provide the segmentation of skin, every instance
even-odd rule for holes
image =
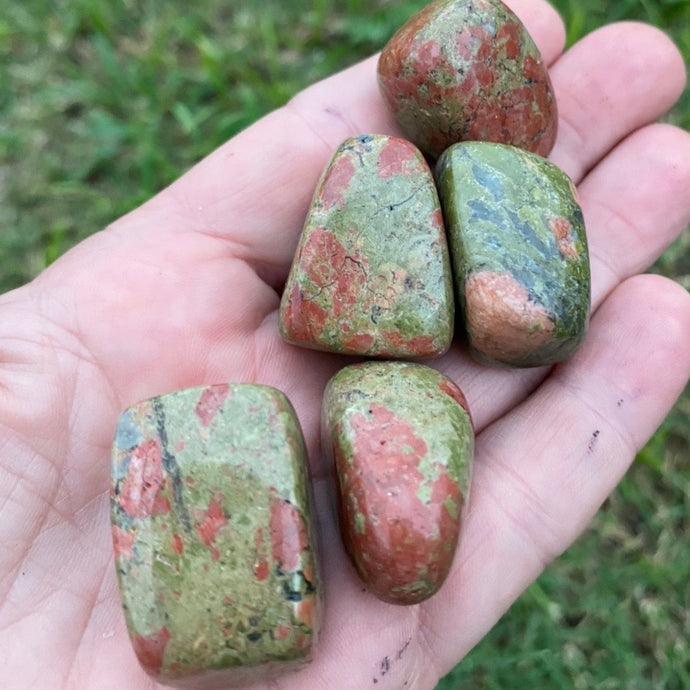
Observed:
[[[182,387],[229,380],[254,381],[278,387],[293,401],[303,426],[312,464],[317,513],[323,542],[326,610],[321,646],[313,664],[299,675],[282,677],[272,688],[363,688],[429,688],[487,632],[517,596],[581,532],[673,404],[690,376],[690,297],[680,287],[660,276],[637,276],[690,222],[690,135],[666,125],[650,124],[673,104],[685,83],[682,59],[665,36],[648,26],[615,24],[595,32],[563,55],[564,29],[552,8],[539,0],[514,0],[511,5],[527,26],[550,67],[561,115],[559,139],[551,156],[577,183],[590,235],[594,312],[587,340],[574,358],[551,369],[515,371],[488,370],[472,362],[459,344],[432,364],[456,380],[467,396],[477,431],[476,462],[464,534],[448,582],[437,596],[417,607],[390,607],[363,591],[336,535],[330,468],[319,459],[318,420],[321,393],[327,379],[349,359],[284,345],[278,333],[278,299],[318,175],[342,139],[362,131],[398,134],[378,95],[372,59],[311,88],[216,151],[163,193],[67,254],[33,282],[0,298],[0,686],[7,688],[155,688],[135,661],[126,633],[116,587],[108,517],[108,456],[119,411],[143,398]]]

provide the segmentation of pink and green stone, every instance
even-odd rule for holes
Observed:
[[[314,535],[310,519],[305,448],[299,423],[286,396],[271,387],[249,384],[222,385],[187,389],[146,400],[126,410],[119,418],[112,453],[111,515],[116,567],[129,634],[140,664],[159,682],[180,687],[215,688],[261,681],[302,667],[311,657],[318,633],[320,614],[320,593]]]
[[[440,205],[430,169],[420,152],[409,141],[382,135],[350,137],[337,150],[319,182],[312,201],[281,302],[280,331],[286,341],[313,349],[376,357],[405,358],[435,356],[446,351],[452,341],[454,309],[449,257]]]
[[[548,73],[538,49],[517,16],[499,0],[439,0],[430,4],[407,22],[390,40],[381,54],[378,65],[379,86],[384,99],[406,136],[434,160],[449,146],[459,141],[478,140],[510,144],[546,156],[555,142],[557,127],[557,107]]]
[[[439,160],[436,169],[437,184],[443,205],[453,262],[457,305],[462,314],[471,352],[481,363],[522,367],[549,365],[572,356],[584,338],[589,320],[591,282],[587,241],[583,216],[573,183],[561,169],[541,157],[514,147],[482,142],[464,142],[450,147]]]
[[[467,502],[474,445],[473,428],[465,397],[453,381],[436,370],[417,363],[371,361],[343,368],[329,381],[324,394],[322,414],[323,448],[334,458],[339,490],[340,527],[345,546],[358,573],[369,590],[385,602],[408,605],[422,602],[440,589],[451,568],[461,527],[463,508]]]

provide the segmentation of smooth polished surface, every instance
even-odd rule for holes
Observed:
[[[459,141],[472,140],[490,141],[515,145],[545,156],[552,148],[556,138],[557,122],[556,103],[548,73],[536,45],[516,15],[499,0],[440,0],[429,5],[407,22],[391,39],[382,52],[378,66],[379,85],[385,100],[407,137],[431,158],[436,158],[449,146]]]
[[[421,153],[410,142],[394,137],[376,135],[350,138],[339,147],[323,175],[314,196],[281,302],[280,325],[282,335],[288,342],[321,350],[378,357],[405,358],[437,355],[447,351],[452,338],[454,311],[450,263],[440,206],[432,175]]]
[[[221,385],[183,390],[147,400],[127,409],[120,417],[113,446],[111,513],[116,566],[126,619],[135,652],[144,668],[160,682],[183,687],[221,687],[263,680],[301,667],[311,656],[320,624],[320,590],[309,509],[304,446],[299,424],[287,397],[273,388],[250,384]]]
[[[590,293],[590,268],[584,221],[573,184],[564,172],[543,158],[514,147],[478,142],[456,144],[445,152],[437,164],[436,174],[449,234],[458,306],[462,314],[471,352],[483,363],[522,366],[547,365],[570,357],[584,339],[589,319]]]
[[[467,501],[474,444],[472,424],[464,396],[455,383],[437,371],[423,365],[403,362],[369,362],[344,368],[330,380],[324,395],[322,432],[324,448],[333,455],[338,478],[341,534],[352,561],[368,589],[384,601],[397,604],[416,604],[433,595],[442,585],[451,567],[460,531],[463,508]]]

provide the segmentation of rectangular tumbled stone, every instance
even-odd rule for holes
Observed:
[[[248,384],[222,385],[183,390],[147,400],[127,409],[119,418],[113,447],[111,513],[116,566],[127,624],[135,652],[144,668],[160,682],[181,687],[222,687],[264,680],[297,668],[310,660],[318,631],[320,612],[315,540],[310,521],[305,448],[299,424],[291,404],[281,392],[265,386]]]

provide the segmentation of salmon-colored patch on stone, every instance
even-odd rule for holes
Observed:
[[[337,206],[341,206],[344,202],[344,195],[355,173],[355,168],[350,155],[340,155],[333,163],[328,170],[325,176],[319,193],[319,197],[325,208],[329,209]]]
[[[520,26],[514,22],[507,22],[499,29],[496,35],[496,42],[503,45],[503,49],[507,58],[513,60],[519,57],[520,50],[521,30]]]
[[[432,226],[436,228],[443,229],[444,227],[444,221],[442,212],[439,208],[432,213],[431,222]]]
[[[446,66],[439,41],[432,39],[419,44],[416,49],[415,55],[418,62],[426,67],[430,69]]]
[[[365,581],[382,598],[404,604],[416,603],[430,595],[443,582],[451,564],[459,529],[459,521],[443,507],[449,499],[460,504],[459,487],[450,478],[445,468],[439,466],[437,479],[429,480],[419,471],[428,451],[426,442],[416,434],[412,425],[381,405],[371,405],[368,414],[356,413],[349,419],[352,432],[352,458],[346,458],[339,447],[334,448],[341,484],[341,510],[343,514],[344,541],[352,554]]]
[[[312,628],[314,624],[315,610],[314,599],[310,597],[299,602],[296,607],[296,615],[298,620]]]
[[[291,626],[285,625],[280,625],[275,628],[274,635],[275,639],[283,640],[287,639],[290,635],[292,630]]]
[[[295,285],[291,292],[283,312],[283,325],[286,337],[291,341],[296,343],[309,344],[317,341],[323,331],[325,322],[328,317],[328,311],[320,306],[313,300],[305,299],[302,290],[299,285]]]
[[[290,572],[298,569],[301,555],[308,546],[308,536],[305,523],[297,508],[290,502],[273,493],[270,497],[270,533],[273,561],[279,565],[283,571]]]
[[[114,524],[112,527],[112,534],[115,556],[119,558],[130,559],[134,556],[132,549],[134,542],[134,533],[124,530]]]
[[[559,251],[564,258],[574,258],[580,256],[575,245],[573,227],[567,218],[560,217],[550,219],[549,224],[555,238]]]
[[[390,178],[396,175],[408,175],[419,172],[420,164],[416,163],[416,151],[409,143],[403,140],[395,138],[390,138],[382,148],[379,154],[377,172],[378,176],[384,179]]]
[[[325,328],[335,319],[344,323],[352,316],[367,276],[368,260],[355,249],[349,250],[326,228],[316,227],[309,235],[299,254],[299,266],[308,279],[308,288],[298,282],[294,285],[281,311],[281,327],[286,338],[295,344],[318,345]]]
[[[214,497],[210,502],[202,520],[197,527],[197,534],[206,547],[212,546],[220,529],[226,525],[228,521],[220,504]]]
[[[367,458],[366,462],[373,468],[381,470],[381,475],[395,481],[395,476],[385,470],[392,468],[409,470],[416,474],[419,461],[427,454],[427,446],[423,439],[415,435],[413,427],[382,405],[371,405],[368,417],[360,413],[353,415],[350,425],[354,433],[353,452],[355,458]]]
[[[172,538],[172,546],[173,550],[176,554],[181,555],[184,553],[184,543],[182,537],[178,534],[174,534]]]
[[[529,292],[508,272],[481,271],[470,273],[464,285],[467,328],[472,346],[486,357],[503,362],[519,360],[551,340],[554,329],[554,323],[542,306],[530,300]]]
[[[300,263],[309,278],[314,284],[316,288],[323,288],[333,284],[338,275],[338,271],[345,262],[346,252],[344,246],[338,240],[334,234],[324,227],[316,227],[308,236],[307,240],[302,249],[300,256]]]
[[[366,353],[371,348],[374,343],[375,339],[373,335],[366,333],[361,333],[352,336],[343,338],[344,353],[350,352],[356,354]]]
[[[223,385],[214,385],[204,389],[195,408],[195,413],[200,420],[203,426],[209,426],[227,398],[229,391],[229,385],[225,384]]]
[[[121,486],[117,501],[125,513],[131,517],[142,518],[161,513],[171,508],[168,501],[164,499],[159,499],[158,494],[162,487],[166,477],[162,462],[161,448],[157,440],[149,440],[136,447],[130,457],[127,476]]]
[[[380,57],[378,72],[380,79],[383,83],[397,76],[402,77],[402,66],[416,43],[416,34],[439,12],[437,3],[431,3],[407,21],[396,34],[396,41],[388,44]]]
[[[434,354],[439,354],[438,348],[435,344],[434,337],[426,335],[419,335],[408,338],[404,337],[399,331],[389,331],[382,333],[382,340],[388,345],[388,349],[404,355],[410,354],[415,356],[422,357]]]
[[[257,581],[263,581],[267,579],[269,574],[269,567],[267,562],[264,558],[255,563],[254,568],[254,576]]]
[[[452,381],[445,377],[438,387],[445,393],[455,400],[469,415],[469,407],[465,396],[461,389]]]
[[[354,249],[348,252],[345,247],[332,232],[325,228],[317,227],[309,235],[300,255],[300,263],[312,283],[318,290],[327,289],[335,296],[346,294],[357,294],[359,288],[366,277],[366,272],[368,265],[367,259]],[[346,302],[351,303],[351,299]]]
[[[167,481],[167,477],[160,489],[156,494],[151,510],[151,515],[163,515],[169,513],[171,509],[171,504],[169,498],[163,494],[163,490]]]
[[[153,673],[158,673],[162,667],[166,647],[171,635],[167,628],[163,627],[159,631],[147,636],[133,636],[132,639],[133,648],[141,664],[148,670]]]

